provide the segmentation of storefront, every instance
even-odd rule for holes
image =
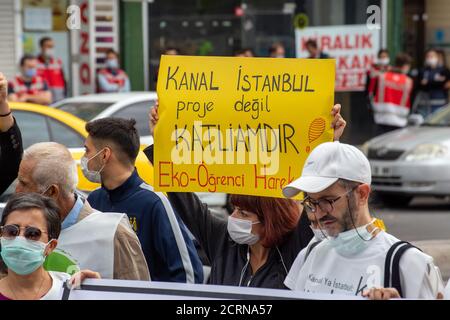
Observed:
[[[166,47],[178,47],[183,54],[231,56],[238,48],[251,48],[257,56],[267,56],[269,46],[275,42],[281,42],[286,47],[286,57],[296,57],[296,29],[335,28],[338,35],[340,28],[366,24],[370,15],[368,8],[373,5],[379,9],[381,27],[378,44],[372,46],[370,55],[379,48],[387,47],[391,53],[391,62],[396,53],[404,50],[414,58],[416,66],[421,67],[425,49],[429,47],[443,48],[450,59],[450,2],[445,0],[242,0],[220,1],[192,0],[5,0],[0,2],[0,70],[11,78],[17,71],[17,64],[23,53],[38,53],[40,37],[49,36],[55,40],[57,56],[62,59],[71,95],[95,92],[96,71],[103,66],[105,50],[112,48],[120,52],[123,69],[130,75],[132,91],[154,90],[160,55]],[[337,92],[335,100],[343,104],[343,114],[350,122],[344,140],[358,144],[372,136],[371,118],[360,86]],[[76,16],[80,25],[69,30],[67,20]]]
[[[51,37],[55,44],[56,56],[62,60],[69,95],[74,95],[95,92],[95,74],[97,69],[103,67],[104,53],[109,47],[118,50],[119,46],[118,13],[118,0],[2,0],[0,4],[0,40],[2,44],[0,51],[0,69],[9,78],[13,77],[18,71],[18,63],[23,54],[39,55],[40,47],[40,39],[44,37]],[[70,26],[69,20],[75,23]]]

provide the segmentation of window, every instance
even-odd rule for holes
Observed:
[[[40,142],[46,142],[50,141],[50,137],[45,117],[41,115],[30,112],[14,110],[14,115],[21,130],[24,148],[26,148],[33,144]]]
[[[82,148],[84,145],[84,137],[83,137],[71,128],[66,125],[55,120],[49,118],[50,131],[51,135],[51,141],[59,143],[69,148]]]
[[[96,117],[99,114],[105,110],[115,102],[68,102],[57,107],[57,109],[63,110],[80,118],[85,121],[89,121]]]
[[[149,125],[149,119],[148,115],[150,108],[154,106],[155,102],[154,99],[150,101],[144,101],[133,104],[120,110],[112,116],[117,117],[128,119],[132,118],[136,120],[136,127],[140,136],[150,136]]]

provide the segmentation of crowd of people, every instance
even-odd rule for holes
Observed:
[[[426,117],[448,104],[448,92],[450,88],[450,70],[447,65],[444,50],[432,48],[426,51],[423,66],[412,70],[413,60],[407,53],[400,53],[396,56],[392,65],[388,50],[383,49],[378,52],[377,60],[367,72],[366,91],[369,107],[372,111],[378,134],[384,133],[407,126],[407,117],[412,113],[416,113]]]
[[[37,57],[25,56],[21,62],[22,74],[9,83],[0,72],[0,194],[17,178],[16,193],[9,199],[0,221],[0,300],[37,299],[59,299],[64,281],[76,285],[86,278],[97,278],[192,283],[284,289],[306,292],[368,297],[372,299],[411,298],[437,299],[445,297],[444,285],[438,268],[431,257],[412,245],[386,232],[378,220],[370,212],[369,203],[371,196],[371,169],[367,158],[356,147],[338,142],[347,124],[340,114],[340,104],[330,108],[335,141],[321,144],[310,153],[301,175],[283,189],[284,198],[237,195],[231,195],[232,214],[224,220],[211,213],[210,209],[193,193],[170,192],[166,195],[155,191],[139,177],[134,165],[140,149],[139,135],[133,119],[105,118],[86,123],[85,153],[81,160],[81,172],[90,182],[101,183],[101,187],[85,197],[77,192],[78,177],[76,164],[67,148],[55,142],[37,143],[23,150],[20,129],[8,105],[8,101],[27,101],[45,104],[65,96],[65,83],[60,60],[54,58],[52,39],[44,38],[41,42],[42,53]],[[418,71],[416,80],[409,78],[411,58],[404,54],[398,55],[392,68],[387,50],[381,50],[376,63],[368,73],[367,91],[373,107],[375,121],[383,130],[404,126],[411,104],[411,95],[416,86],[428,94],[428,106],[435,112],[448,97],[443,93],[450,81],[443,57],[436,49],[428,51],[425,67]],[[119,69],[118,56],[113,50],[107,52],[106,69],[99,72],[100,91],[117,90],[117,86],[129,88],[128,77]],[[328,58],[319,48],[314,40],[306,43],[311,58]],[[285,57],[284,46],[275,43],[269,50],[270,57]],[[158,124],[158,103],[149,112],[150,131]],[[235,56],[254,56],[251,49],[242,49]],[[143,151],[153,164],[153,145]],[[204,275],[203,265],[211,266],[210,274]],[[299,193],[303,193],[303,201],[291,199]],[[61,253],[68,253],[62,260]]]
[[[67,97],[67,93],[68,89],[62,60],[55,55],[55,48],[54,40],[49,37],[43,37],[40,41],[40,53],[36,55],[26,54],[20,59],[19,68],[20,72],[14,78],[9,81],[9,91],[8,100],[14,102],[26,102],[44,105],[49,105]],[[96,87],[96,91],[100,93],[123,92],[129,92],[131,89],[130,81],[125,71],[120,68],[119,55],[114,49],[109,49],[105,52],[104,67],[97,72]]]

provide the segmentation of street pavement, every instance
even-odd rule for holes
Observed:
[[[416,197],[408,207],[400,208],[388,208],[379,203],[373,203],[371,206],[371,214],[382,219],[387,227],[387,231],[401,240],[410,241],[435,240],[450,240],[450,199],[440,199],[424,197]]]

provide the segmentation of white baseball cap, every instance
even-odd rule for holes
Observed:
[[[304,165],[301,177],[295,180],[282,189],[284,196],[289,198],[294,196],[301,192],[314,193],[320,192],[331,186],[339,179],[343,179],[371,185],[371,168],[368,160],[360,150],[353,146],[336,142],[327,142],[321,144],[314,149],[308,157]]]

